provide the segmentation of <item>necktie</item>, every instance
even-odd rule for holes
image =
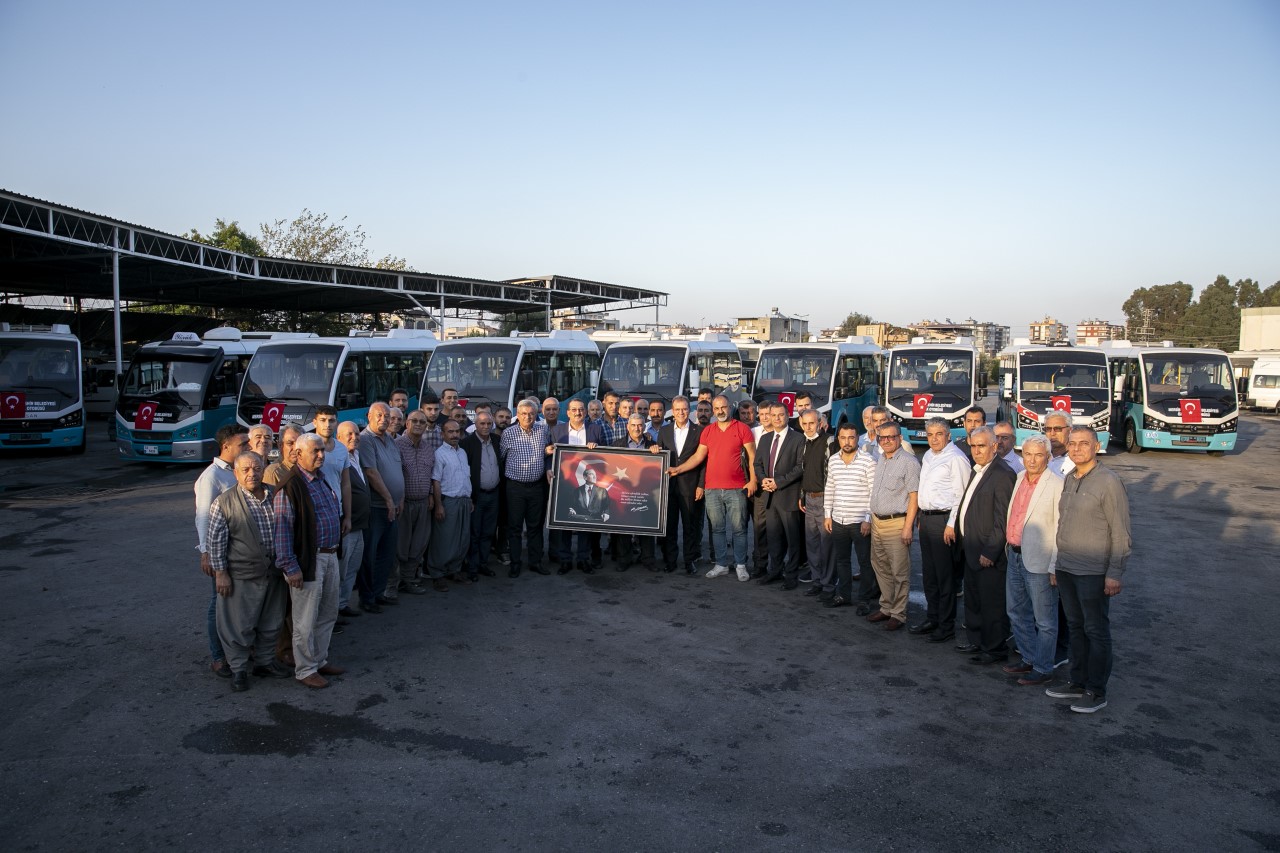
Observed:
[[[769,468],[769,475],[771,479],[773,477],[776,460],[781,442],[780,434],[775,434],[771,445],[771,452]]]

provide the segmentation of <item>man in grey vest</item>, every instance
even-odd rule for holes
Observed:
[[[223,492],[211,506],[206,544],[218,595],[216,611],[217,630],[232,674],[231,689],[238,692],[249,689],[250,662],[254,661],[253,674],[266,677],[288,678],[292,673],[274,660],[274,650],[287,596],[285,584],[275,565],[272,532],[274,519],[269,490],[262,482],[264,463],[256,453],[247,450],[236,457],[233,467],[237,486]]]

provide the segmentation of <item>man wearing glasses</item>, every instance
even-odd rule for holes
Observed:
[[[903,450],[900,426],[895,423],[885,423],[877,428],[877,440],[880,450],[870,501],[872,520],[862,525],[863,534],[870,533],[872,564],[881,590],[880,609],[870,614],[868,620],[875,623],[883,622],[887,631],[901,630],[906,621],[910,571],[910,549],[917,512],[920,465],[914,454]]]
[[[1071,426],[1071,420],[1069,416],[1061,412],[1051,412],[1045,416],[1043,431],[1046,437],[1050,440],[1052,451],[1052,458],[1049,464],[1051,470],[1064,477],[1074,469],[1075,465],[1067,454],[1066,439]]]

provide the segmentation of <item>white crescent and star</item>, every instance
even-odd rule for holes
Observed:
[[[1197,404],[1188,401],[1182,404],[1184,412],[1189,413],[1193,413],[1197,408]]]
[[[16,395],[10,395],[5,397],[5,405],[9,407],[16,407],[20,402],[20,398]]]
[[[1060,399],[1056,401],[1055,400],[1054,409],[1060,411],[1065,411],[1069,408],[1070,402],[1064,399]]]

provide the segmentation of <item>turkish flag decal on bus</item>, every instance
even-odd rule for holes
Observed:
[[[156,412],[158,407],[158,403],[151,401],[147,401],[140,404],[135,416],[134,425],[134,430],[148,430],[152,429]]]
[[[24,418],[26,415],[26,401],[25,394],[21,392],[5,392],[0,398],[0,417],[7,418]]]
[[[796,392],[779,392],[776,399],[786,408],[788,416],[793,416],[796,397]]]
[[[268,402],[264,407],[261,423],[267,426],[274,432],[279,431],[286,404],[282,402]]]
[[[1183,423],[1200,423],[1202,420],[1201,407],[1201,400],[1195,400],[1187,399],[1180,402],[1180,409],[1181,419]]]
[[[1067,414],[1071,414],[1071,399],[1070,395],[1054,395],[1050,397],[1052,411],[1059,412]]]
[[[917,394],[913,396],[912,409],[912,418],[921,418],[925,417],[933,398],[933,394]]]
[[[458,403],[462,408],[467,409],[469,402],[469,398],[459,398]]]

